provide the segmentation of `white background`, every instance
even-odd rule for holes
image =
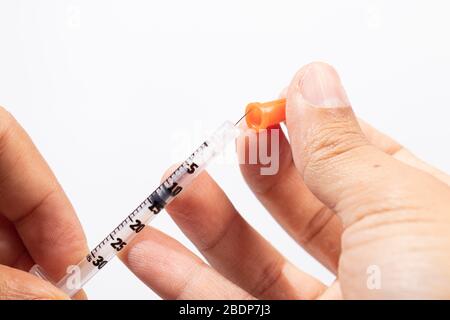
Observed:
[[[95,245],[157,185],[162,174],[169,165],[178,160],[173,156],[184,147],[191,150],[213,129],[227,119],[239,119],[247,102],[273,99],[302,65],[314,60],[328,61],[338,69],[357,114],[401,142],[425,160],[449,172],[450,166],[449,138],[450,92],[448,76],[450,72],[449,17],[450,1],[276,1],[256,0],[250,1],[172,0],[158,1],[130,0],[124,1],[0,0],[0,103],[14,114],[30,134],[55,172],[77,210],[91,246]],[[235,165],[213,167],[211,171],[244,216],[294,263],[329,284],[333,277],[285,235],[248,190]],[[85,287],[90,298],[158,298],[138,280],[116,259]],[[154,225],[193,248],[167,215],[160,215]]]

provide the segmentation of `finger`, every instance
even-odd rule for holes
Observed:
[[[24,271],[29,271],[34,264],[34,262],[28,252],[12,223],[4,217],[0,215],[0,265],[6,266]],[[82,289],[72,298],[78,300],[85,300],[88,298]]]
[[[420,172],[398,161],[371,145],[365,137],[358,124],[336,71],[331,67],[322,63],[313,63],[303,68],[294,78],[288,90],[286,111],[287,119],[287,126],[293,151],[294,162],[303,177],[304,182],[317,198],[342,217],[344,228],[369,215],[386,211],[379,207],[391,205],[396,208],[400,205],[408,205],[399,203],[399,190],[409,190],[418,184],[415,179]],[[427,183],[436,183],[427,179],[431,177],[421,175],[420,179],[425,179]],[[443,189],[440,185],[436,189]]]
[[[316,297],[325,289],[324,285],[312,277],[300,271],[289,262],[256,231],[248,224],[236,210],[223,191],[205,171],[195,180],[191,186],[177,197],[166,209],[183,231],[216,270],[257,298],[266,299],[312,299]]]
[[[286,121],[293,153],[294,161],[305,183],[318,199],[338,214],[342,220],[344,228],[342,239],[342,252],[339,263],[339,278],[344,298],[382,297],[382,293],[393,292],[402,288],[398,281],[399,270],[405,270],[415,263],[416,255],[402,256],[398,260],[398,253],[417,252],[417,243],[428,243],[444,225],[448,224],[448,212],[450,193],[448,186],[432,176],[403,163],[370,144],[360,129],[338,75],[331,66],[321,63],[314,63],[305,67],[302,72],[295,76],[288,90],[286,110]],[[377,267],[394,272],[383,273],[383,291],[373,291],[367,285],[368,267]],[[421,241],[411,241],[411,234],[415,233]],[[441,243],[445,236],[435,241]]]
[[[49,283],[34,276],[26,272],[11,268],[6,266],[0,265],[0,300],[55,300],[70,299],[65,294]]]
[[[360,127],[365,136],[370,143],[376,147],[389,155],[393,155],[403,148],[400,144],[391,138],[377,130],[373,127],[363,120],[358,118],[357,120]]]
[[[34,264],[17,232],[14,227],[13,224],[4,217],[0,215],[0,265],[4,265],[15,268],[27,271],[31,268],[33,264]]]
[[[342,294],[340,287],[339,281],[335,281],[318,299],[319,300],[341,300],[343,299]]]
[[[291,146],[279,126],[257,133],[252,130],[246,130],[246,134],[237,139],[237,149],[241,171],[245,180],[254,194],[283,228],[304,248],[329,269],[336,274],[340,250],[340,239],[342,231],[342,223],[332,210],[323,205],[311,192],[305,184],[292,159]],[[262,153],[270,153],[272,158],[272,165],[279,169],[273,174],[264,174],[263,168],[268,166],[258,161],[250,162],[252,152],[255,158]]]
[[[394,140],[371,126],[366,122],[358,118],[358,121],[364,134],[368,138],[369,142],[381,150],[391,155],[395,158],[413,167],[428,173],[432,175],[446,184],[450,185],[450,176],[428,164],[419,159],[408,150]]]
[[[42,266],[50,276],[56,280],[63,275],[67,266],[78,262],[87,251],[86,242],[80,225],[72,206],[46,163],[28,136],[13,117],[5,110],[0,107],[0,213],[14,224],[26,248],[34,261]]]
[[[392,156],[395,158],[413,167],[423,171],[430,174],[441,181],[450,186],[450,176],[438,169],[430,165],[418,158],[412,153],[408,149],[402,148]]]
[[[249,294],[223,277],[207,265],[181,244],[172,238],[155,229],[150,227],[145,227],[125,250],[120,254],[120,258],[131,271],[141,280],[151,288],[159,295],[165,299],[178,299],[182,300],[189,299],[253,299]]]

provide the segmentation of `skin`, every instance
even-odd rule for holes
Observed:
[[[287,99],[286,121],[290,144],[280,131],[280,171],[274,176],[260,176],[260,165],[241,165],[242,174],[255,196],[294,240],[336,275],[336,283],[328,287],[290,263],[242,217],[215,181],[205,171],[166,208],[174,220],[205,258],[208,264],[171,237],[151,227],[147,227],[120,253],[120,258],[131,271],[164,299],[337,299],[450,298],[450,177],[418,159],[396,142],[355,117],[336,72],[331,66],[323,63],[313,63],[301,68],[282,95]],[[72,207],[55,178],[27,135],[8,112],[0,108],[0,298],[25,299],[63,299],[68,298],[53,286],[25,272],[35,263],[41,264],[55,279],[63,275],[65,266],[75,263],[87,253],[85,238]],[[374,266],[379,271],[380,287],[375,290],[367,284]],[[236,150],[241,154],[252,146],[239,142]],[[67,245],[72,245],[70,257],[62,254]]]
[[[281,226],[304,248],[336,275],[336,281],[330,288],[294,266],[242,218],[225,194],[208,174],[204,173],[167,208],[173,219],[207,260],[208,265],[175,240],[151,227],[146,228],[121,255],[123,262],[144,282],[163,298],[174,299],[232,298],[238,299],[339,299],[450,298],[450,177],[420,161],[396,142],[355,117],[336,72],[331,66],[323,63],[313,63],[301,68],[282,95],[287,98],[286,122],[290,144],[284,135],[280,139],[280,171],[274,176],[260,176],[260,165],[241,165],[242,174],[256,197]],[[381,277],[381,288],[372,291],[368,285],[369,272],[375,265]],[[244,153],[249,146],[244,143],[237,145],[238,153]]]
[[[87,254],[88,250],[83,232],[74,210],[63,190],[48,166],[26,133],[10,113],[0,107],[0,299],[69,299],[66,295],[50,284],[28,273],[29,269],[35,264],[41,265],[51,279],[57,280],[64,275],[66,266],[75,264]],[[85,298],[84,292],[80,292],[76,298]]]

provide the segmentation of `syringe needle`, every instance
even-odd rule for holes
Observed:
[[[250,110],[243,115],[234,125],[235,126],[237,126],[249,113],[253,111],[253,109]]]

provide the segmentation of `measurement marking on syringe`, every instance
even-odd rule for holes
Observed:
[[[70,274],[60,280],[60,287],[71,296],[112,259],[116,254],[128,245],[136,234],[143,230],[146,224],[157,215],[203,170],[214,156],[229,142],[237,136],[239,130],[236,129],[232,123],[227,122],[208,140],[200,146],[182,163],[142,202],[111,231],[96,247],[94,247],[85,260],[81,261],[78,265],[81,269],[81,279],[79,288],[72,288],[67,285],[70,279]]]

